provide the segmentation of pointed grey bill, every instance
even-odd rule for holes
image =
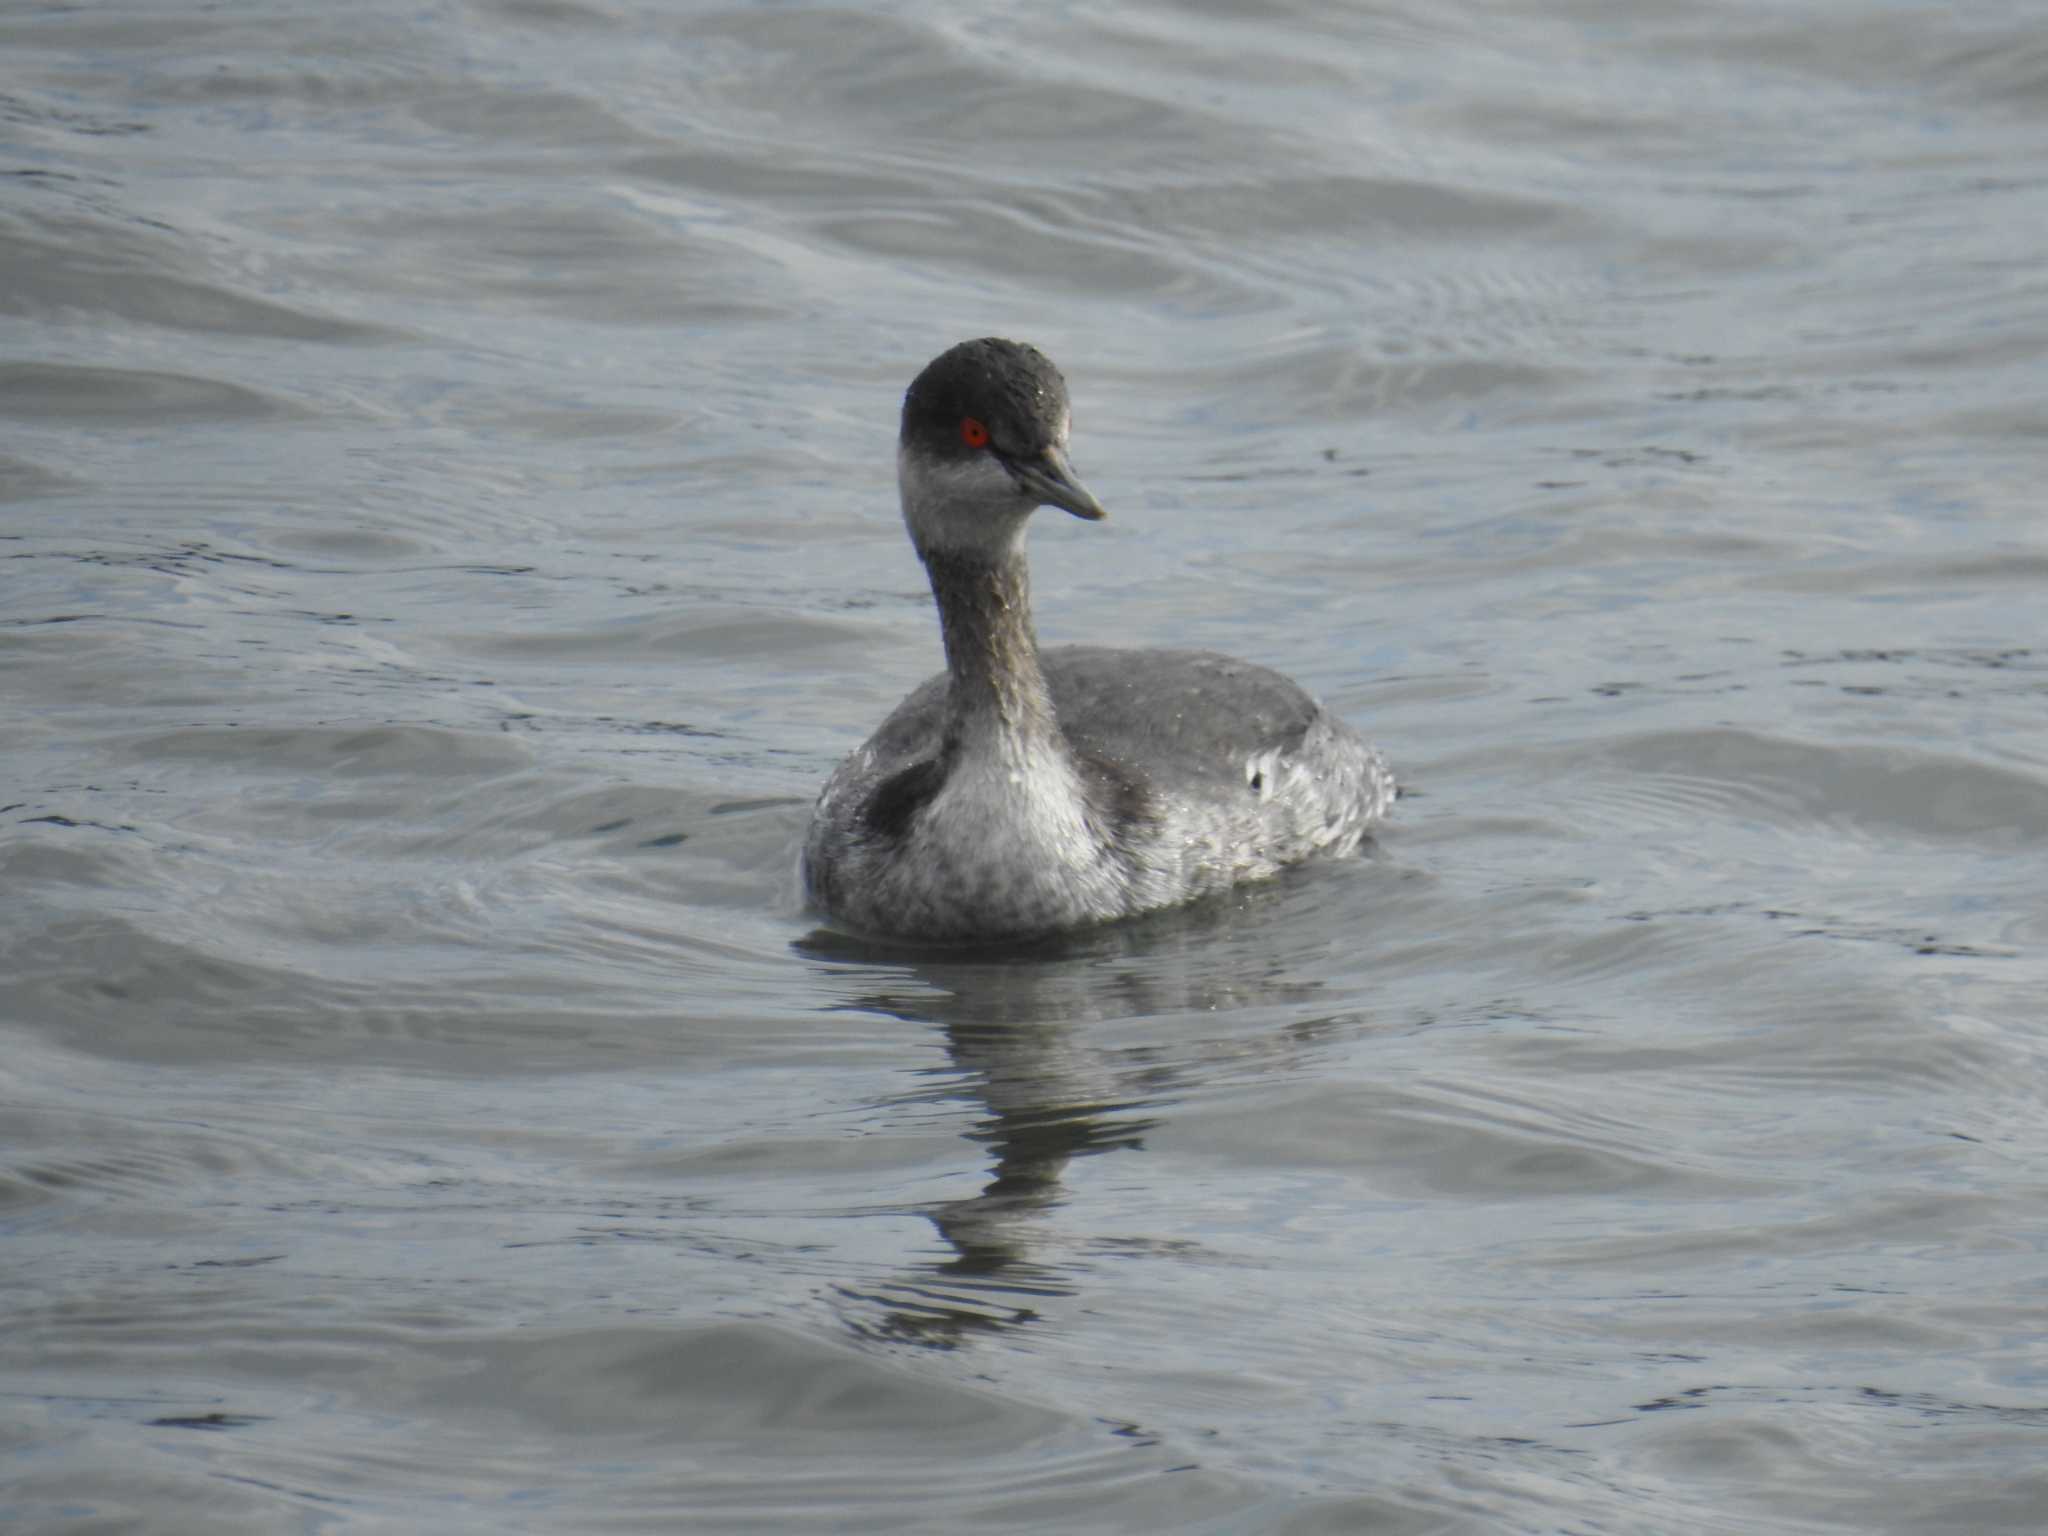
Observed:
[[[1006,466],[1021,485],[1039,498],[1041,504],[1055,506],[1087,520],[1101,520],[1107,516],[1106,510],[1079,480],[1063,449],[1054,444],[1032,459],[1004,459]]]

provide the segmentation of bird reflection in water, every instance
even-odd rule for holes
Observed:
[[[1338,1022],[1312,1014],[1319,986],[1287,979],[1283,944],[1231,941],[1242,919],[1287,898],[1286,882],[1220,902],[999,951],[921,950],[819,930],[796,946],[804,957],[871,984],[835,1006],[943,1029],[950,1063],[943,1085],[911,1095],[897,1104],[974,1100],[988,1111],[968,1136],[991,1149],[992,1165],[979,1194],[923,1207],[948,1252],[874,1289],[840,1286],[849,1326],[860,1335],[950,1348],[971,1336],[1032,1325],[1046,1302],[1080,1293],[1087,1265],[1045,1256],[1050,1248],[1072,1249],[1072,1234],[1053,1234],[1045,1219],[1066,1200],[1065,1175],[1072,1160],[1101,1153],[1142,1150],[1164,1107],[1201,1083],[1206,1058],[1194,1040],[1188,1051],[1102,1043],[1098,1026],[1115,1021],[1225,1012],[1280,1003],[1300,1012],[1293,1022],[1249,1040],[1236,1034],[1227,1049],[1231,1067],[1242,1070],[1247,1054],[1297,1055]]]

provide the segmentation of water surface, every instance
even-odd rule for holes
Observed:
[[[35,1532],[746,1530],[2035,1532],[2048,1517],[2043,996],[2048,996],[2048,544],[2039,515],[2048,350],[2048,59],[2031,6],[1879,4],[734,8],[549,0],[412,8],[45,6],[0,18],[0,904],[0,1516]],[[896,402],[928,356],[984,332],[1036,341],[1070,376],[1077,462],[1112,520],[1045,520],[1033,543],[1041,629],[1055,640],[1219,647],[1295,674],[1385,747],[1408,791],[1373,852],[1210,905],[1005,956],[880,949],[824,931],[795,901],[792,851],[821,778],[938,659],[929,599],[892,507]]]

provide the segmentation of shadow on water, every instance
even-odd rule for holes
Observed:
[[[943,1030],[951,1069],[921,1102],[968,1099],[986,1112],[968,1136],[989,1150],[988,1176],[977,1195],[921,1207],[945,1244],[938,1256],[869,1291],[841,1287],[856,1334],[949,1349],[971,1336],[1026,1327],[1040,1320],[1039,1303],[1080,1293],[1089,1268],[1067,1233],[1054,1237],[1044,1219],[1067,1201],[1066,1175],[1074,1160],[1105,1153],[1142,1151],[1165,1106],[1195,1090],[1216,1067],[1199,1050],[1163,1042],[1156,1027],[1114,1043],[1078,1028],[1124,1019],[1152,1026],[1273,1006],[1285,1014],[1273,1027],[1230,1042],[1227,1063],[1240,1071],[1250,1058],[1291,1057],[1346,1020],[1313,1013],[1325,984],[1301,979],[1304,944],[1275,944],[1275,934],[1292,931],[1317,950],[1333,940],[1328,927],[1288,924],[1284,909],[1303,898],[1296,879],[1282,879],[1146,918],[1022,944],[970,949],[909,945],[819,928],[792,946],[803,959],[864,981],[832,1010],[882,1015]]]

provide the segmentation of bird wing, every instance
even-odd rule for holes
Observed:
[[[1129,770],[1141,783],[1192,790],[1243,787],[1254,760],[1294,752],[1322,714],[1321,706],[1297,685],[1273,671],[1213,652],[1068,646],[1047,649],[1041,659],[1059,723],[1071,742],[1083,753]]]

